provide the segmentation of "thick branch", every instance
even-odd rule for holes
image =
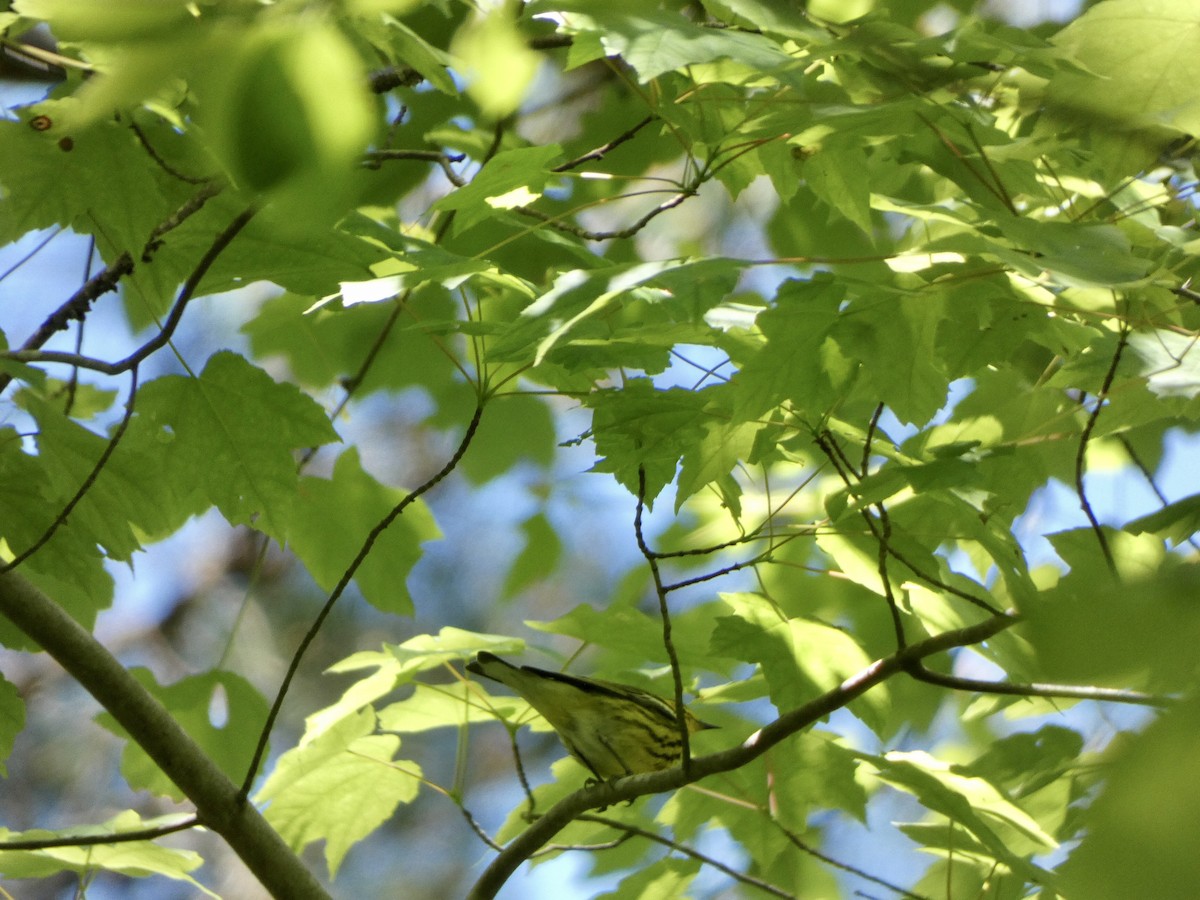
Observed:
[[[254,807],[240,800],[237,786],[210,759],[159,702],[97,640],[55,602],[18,573],[0,574],[0,612],[62,665],[114,718],[194,804],[203,823],[223,837],[273,897],[300,900],[307,898],[328,898],[328,894]]]
[[[474,885],[468,900],[484,900],[494,897],[520,864],[570,822],[589,809],[612,805],[644,795],[675,789],[706,776],[739,768],[790,736],[806,728],[925,657],[957,647],[982,642],[1015,623],[1016,617],[1001,615],[972,626],[947,632],[912,644],[889,656],[875,662],[834,689],[783,715],[751,736],[738,747],[690,760],[689,775],[679,766],[663,771],[632,776],[583,788],[560,801],[505,847]]]

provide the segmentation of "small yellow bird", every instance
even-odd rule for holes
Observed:
[[[467,671],[504,684],[521,696],[549,722],[570,754],[601,780],[666,769],[680,763],[681,741],[674,705],[656,695],[628,685],[580,677],[527,666],[517,667],[488,652],[481,652],[466,667]],[[689,733],[716,727],[700,720],[685,709],[685,719]]]

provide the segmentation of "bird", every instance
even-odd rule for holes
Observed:
[[[465,668],[469,672],[508,686],[540,713],[555,730],[568,753],[602,782],[628,775],[660,771],[680,763],[682,745],[675,705],[652,693],[628,685],[560,673],[529,666],[516,666],[489,652],[480,652]],[[684,718],[689,733],[718,727],[702,721],[685,709]]]

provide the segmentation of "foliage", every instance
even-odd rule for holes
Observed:
[[[17,0],[0,18],[13,54],[25,29],[46,22],[58,41],[50,93],[0,119],[0,239],[22,249],[58,228],[92,241],[97,267],[63,304],[23,297],[42,323],[28,335],[8,324],[0,378],[7,391],[0,435],[0,643],[18,652],[45,649],[105,705],[100,724],[129,741],[121,771],[131,788],[186,801],[198,820],[126,811],[106,822],[4,834],[0,873],[17,878],[100,871],[192,881],[200,856],[154,840],[203,821],[262,879],[304,864],[245,844],[235,822],[247,794],[294,852],[324,841],[324,877],[333,880],[380,828],[420,801],[462,810],[473,831],[438,835],[437,846],[498,850],[471,896],[491,896],[545,843],[588,860],[614,896],[695,897],[730,889],[812,898],[856,889],[923,897],[1189,897],[1197,880],[1194,746],[1197,499],[1164,478],[1200,414],[1193,151],[1200,14],[1189,0],[1102,0],[1065,27],[1016,28],[946,3],[954,27],[935,34],[931,2],[865,3],[847,20],[836,5],[759,0],[462,3],[457,0],[358,0],[280,3]],[[255,654],[284,657],[270,672],[238,672],[219,647],[181,674],[134,667],[122,689],[166,708],[179,728],[178,754],[147,745],[127,707],[88,679],[106,650],[24,627],[22,610],[45,601],[88,630],[154,560],[172,560],[169,538],[212,509],[253,540],[251,594],[287,620]],[[482,649],[511,653],[530,643],[588,673],[660,691],[721,728],[692,737],[690,767],[592,786],[569,760],[536,788],[494,748],[533,718],[525,703],[464,680],[460,664]],[[514,516],[512,552],[467,616],[419,591],[414,573],[442,537],[446,591],[480,547],[445,524],[462,493],[483,495],[497,532]],[[927,852],[920,864],[889,865],[836,840],[856,821],[875,829],[898,795],[909,799],[890,842]],[[366,628],[321,645],[360,597],[382,612],[421,618],[410,639],[383,643]],[[0,685],[0,750],[11,751],[39,703],[17,665]],[[283,548],[325,595],[319,609],[270,594],[272,547]],[[503,823],[478,814],[493,769],[528,793]],[[313,641],[348,681],[324,700],[288,688],[313,671]],[[581,480],[620,489],[626,518],[614,525],[586,506]],[[404,434],[374,440],[361,426],[392,405],[408,408]],[[1153,506],[1100,501],[1113,482],[1150,488]],[[237,321],[240,337],[188,327],[211,306]],[[1049,498],[1071,493],[1080,512],[1047,514]],[[594,448],[591,475],[572,471],[578,445]],[[1096,707],[1145,711],[1097,726]],[[181,775],[203,758],[213,774],[194,783]],[[602,580],[586,604],[565,590]],[[98,319],[119,306],[126,334]]]

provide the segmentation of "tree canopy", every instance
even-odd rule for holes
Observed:
[[[666,1],[247,0],[16,0],[0,16],[6,70],[33,81],[0,119],[0,327],[0,388],[0,761],[0,875],[32,886],[156,884],[157,894],[291,897],[518,896],[549,858],[571,861],[570,890],[619,897],[1191,898],[1200,880],[1197,669],[1200,505],[1193,476],[1200,373],[1194,134],[1200,134],[1200,12],[1192,0],[1100,0],[1066,23],[1010,25],[999,2]],[[684,766],[602,783],[521,726],[550,728],[524,701],[462,672],[481,650],[651,690],[720,727],[691,736]],[[89,765],[104,760],[102,784],[55,789],[36,772]]]

